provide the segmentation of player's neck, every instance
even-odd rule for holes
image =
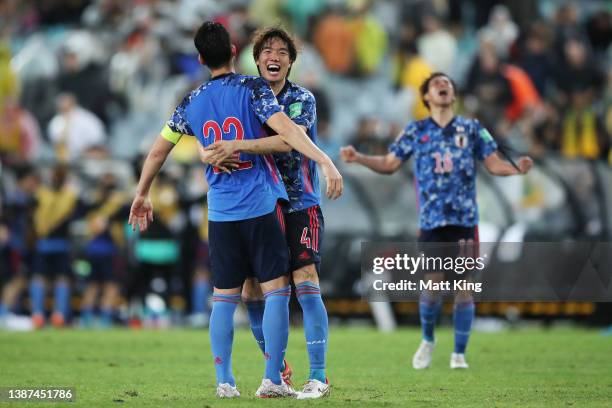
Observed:
[[[213,78],[235,72],[234,69],[233,65],[227,65],[229,66],[225,66],[213,69],[210,70],[211,73],[210,77]]]
[[[444,127],[450,123],[454,117],[455,113],[452,107],[442,107],[432,106],[431,111],[431,117],[439,126]]]
[[[270,82],[271,89],[272,89],[275,96],[276,96],[281,92],[284,87],[286,83],[286,79],[284,79],[280,81]]]

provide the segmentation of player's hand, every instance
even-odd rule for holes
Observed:
[[[349,146],[343,147],[340,150],[340,156],[343,161],[347,163],[351,163],[356,161],[357,159],[358,152],[356,150],[352,145],[347,145]]]
[[[201,162],[208,165],[212,165],[224,172],[228,174],[232,174],[232,169],[235,169],[239,167],[239,161],[238,154],[235,154],[224,160],[219,165],[215,165],[212,158],[214,151],[210,150],[206,150],[202,145],[198,143],[198,151]]]
[[[330,159],[328,162],[321,166],[324,177],[326,181],[326,196],[331,199],[336,199],[342,195],[343,189],[343,182],[342,177],[335,166]]]
[[[232,141],[228,141],[220,140],[206,147],[205,151],[211,152],[209,158],[214,166],[219,166],[226,160],[236,155],[237,150],[236,146]]]
[[[533,160],[529,157],[525,156],[518,158],[518,162],[517,164],[519,168],[521,174],[527,174],[532,167],[533,165]]]
[[[141,232],[145,231],[153,220],[153,207],[151,202],[148,196],[137,195],[133,201],[131,207],[128,222],[132,226],[132,230],[135,231],[137,226]]]

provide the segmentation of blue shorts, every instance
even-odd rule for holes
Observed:
[[[323,215],[319,205],[317,205],[303,210],[285,214],[286,237],[290,252],[290,270],[293,271],[314,263],[318,273],[321,258],[320,248],[322,247],[324,224]]]
[[[51,278],[61,276],[72,276],[71,255],[67,252],[38,252],[36,255],[35,266],[33,271],[33,275],[38,274]]]
[[[289,253],[282,225],[282,213],[279,208],[266,215],[246,220],[221,222],[209,221],[209,247],[213,287],[221,289],[228,289],[241,287],[247,277],[253,276],[257,278],[259,282],[266,282],[288,274],[289,258]]]
[[[96,282],[100,283],[105,282],[111,282],[116,280],[115,274],[113,273],[116,266],[116,259],[114,255],[90,255],[88,259],[91,268],[91,272],[87,280],[91,282]]]

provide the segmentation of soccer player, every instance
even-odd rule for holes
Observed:
[[[226,158],[232,157],[236,152],[263,154],[275,152],[274,159],[281,173],[289,198],[289,205],[283,207],[287,242],[290,249],[290,268],[298,299],[303,311],[304,328],[310,364],[309,378],[302,391],[298,395],[298,399],[313,399],[329,395],[331,390],[325,374],[325,361],[327,346],[328,321],[326,309],[321,297],[318,274],[322,236],[324,221],[320,206],[320,197],[316,164],[297,151],[292,150],[278,135],[257,140],[225,141],[208,146],[202,154],[203,161],[211,163],[216,161],[231,166],[231,162],[222,162]],[[292,65],[297,57],[297,49],[294,40],[285,30],[277,27],[257,31],[253,41],[253,53],[260,75],[268,81],[278,101],[294,122],[305,130],[312,141],[316,143],[316,118],[315,99],[311,92],[287,80]],[[249,278],[243,287],[242,298],[247,307],[251,328],[259,346],[264,350],[265,342],[261,329],[261,323],[264,312],[261,293],[254,278]],[[290,368],[285,364],[284,379],[290,380]]]
[[[496,143],[488,131],[476,120],[455,115],[453,104],[455,100],[455,84],[446,74],[437,72],[430,75],[420,88],[422,100],[430,112],[430,116],[422,120],[409,123],[390,147],[388,154],[379,156],[365,155],[358,152],[351,146],[343,147],[340,155],[346,163],[357,163],[383,174],[391,174],[397,171],[405,160],[414,155],[414,171],[419,200],[420,242],[462,242],[477,241],[478,211],[476,201],[476,180],[477,160],[483,161],[486,168],[493,175],[504,176],[527,173],[534,163],[529,157],[520,157],[516,167],[499,157]],[[413,358],[413,368],[424,369],[430,365],[435,344],[434,326],[442,305],[439,292],[422,292],[419,307],[423,339]],[[455,293],[454,313],[455,344],[450,363],[450,368],[468,368],[465,354],[475,310],[472,296],[469,290]],[[440,273],[425,274],[426,279],[441,280]]]
[[[211,344],[217,376],[217,397],[239,397],[231,366],[231,354],[233,339],[233,316],[245,277],[252,274],[258,279],[265,297],[265,307],[262,324],[265,346],[265,374],[257,393],[260,397],[277,397],[294,396],[295,392],[281,380],[280,372],[288,337],[288,305],[290,289],[287,273],[288,263],[288,250],[281,227],[282,219],[278,218],[278,199],[288,199],[275,164],[263,156],[242,154],[238,166],[234,171],[207,166],[206,175],[210,189],[208,195],[209,241],[214,290],[210,328]],[[286,143],[320,164],[327,183],[326,194],[334,200],[342,194],[342,178],[330,159],[315,146],[305,133],[282,112],[269,85],[263,78],[238,75],[234,73],[233,65],[235,52],[226,29],[218,23],[206,22],[197,31],[194,41],[199,54],[199,60],[211,70],[211,80],[189,93],[176,109],[152,147],[145,161],[128,220],[134,229],[146,230],[152,219],[152,207],[148,194],[152,181],[171,150],[182,135],[194,135],[204,147],[222,139],[249,139],[261,135],[264,123],[274,130]]]

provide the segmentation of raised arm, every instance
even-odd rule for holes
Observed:
[[[385,155],[368,155],[360,153],[351,145],[340,148],[340,154],[343,161],[347,163],[357,163],[366,167],[380,174],[393,174],[401,167],[402,161],[393,153],[389,153]]]
[[[496,151],[485,158],[484,163],[486,169],[492,174],[498,176],[506,176],[522,174],[526,174],[530,170],[533,165],[532,159],[526,156],[520,157],[517,162],[518,169],[514,167],[511,163],[501,158]]]
[[[145,231],[153,220],[153,207],[148,197],[149,191],[153,181],[166,159],[168,155],[175,145],[159,134],[145,160],[136,192],[136,196],[133,200],[128,221],[134,231],[138,225],[140,231]]]

